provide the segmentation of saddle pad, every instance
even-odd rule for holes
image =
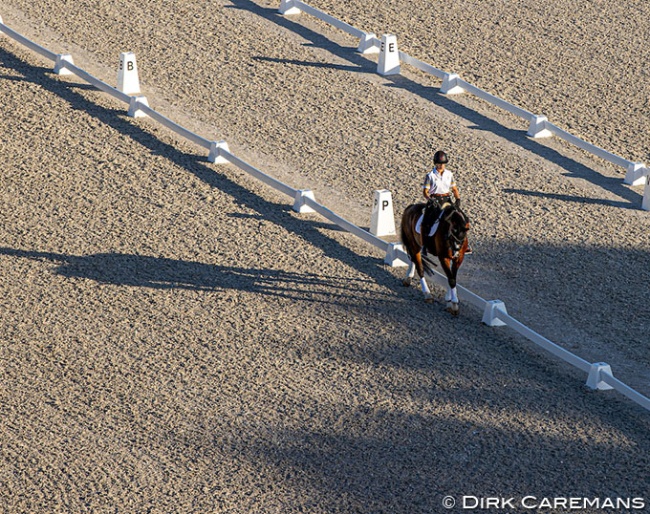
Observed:
[[[440,218],[443,212],[441,212],[440,216],[438,216],[429,233],[429,236],[433,236],[435,233],[439,224]],[[418,219],[416,223],[415,229],[418,234],[421,234],[421,227],[423,220],[424,216],[425,215],[421,214]]]

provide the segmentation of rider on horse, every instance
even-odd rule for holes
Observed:
[[[452,192],[454,200],[453,204],[456,209],[460,210],[460,195],[451,171],[446,169],[448,158],[444,151],[439,150],[434,155],[434,168],[426,175],[423,186],[423,194],[427,201],[425,209],[421,228],[422,244],[423,251],[425,250],[427,240],[430,235],[429,233],[439,217],[446,203],[452,204]],[[466,253],[472,253],[471,248],[468,247]]]

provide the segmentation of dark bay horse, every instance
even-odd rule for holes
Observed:
[[[448,305],[447,310],[454,315],[458,314],[459,308],[456,287],[456,279],[457,273],[463,261],[465,252],[468,246],[467,235],[469,228],[469,222],[466,216],[458,209],[450,203],[444,206],[437,229],[433,237],[428,238],[426,250],[429,255],[437,257],[447,278],[448,284],[448,290],[445,299]],[[404,286],[410,286],[415,270],[417,270],[425,300],[430,303],[434,300],[426,282],[425,273],[432,273],[431,264],[436,265],[433,261],[424,260],[421,253],[422,247],[422,237],[416,230],[416,225],[425,205],[424,202],[408,206],[405,210],[401,222],[401,239],[411,260],[407,275],[403,281]]]

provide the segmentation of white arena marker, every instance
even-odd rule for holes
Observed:
[[[465,89],[458,85],[460,78],[458,74],[450,73],[446,73],[443,79],[443,82],[439,91],[443,94],[451,95],[464,93]]]
[[[396,235],[392,198],[391,194],[389,190],[375,190],[374,199],[370,227],[370,232],[378,237],[392,235]]]
[[[647,177],[646,175],[647,182],[645,186],[644,187],[644,194],[642,204],[642,209],[648,211],[650,211],[650,175],[648,175]]]
[[[226,164],[230,162],[227,159],[221,155],[221,149],[229,153],[230,153],[229,147],[226,141],[222,140],[223,141],[213,141],[211,144],[208,161],[217,164]]]
[[[554,134],[550,130],[546,129],[546,122],[548,121],[546,116],[538,115],[532,115],[529,127],[527,134],[529,137],[538,138],[550,137]]]
[[[279,13],[286,15],[291,15],[300,14],[300,10],[295,4],[294,0],[282,0],[279,9]]]
[[[309,206],[305,204],[305,199],[308,198],[315,201],[314,193],[310,190],[297,190],[293,207],[293,210],[299,213],[306,213],[315,212],[314,209]]]
[[[646,181],[645,173],[648,171],[644,163],[633,162],[629,164],[626,171],[626,175],[624,179],[624,183],[630,185],[636,186],[640,185],[644,185]]]
[[[609,390],[614,388],[602,380],[601,373],[607,374],[613,376],[611,368],[607,363],[601,362],[593,363],[591,366],[586,384],[589,388],[593,389],[602,390]]]
[[[402,260],[399,256],[399,252],[404,252],[403,244],[399,243],[390,243],[388,246],[384,261],[384,263],[392,267],[398,267],[409,266],[409,263]]]
[[[492,300],[487,302],[484,311],[483,315],[482,322],[483,323],[489,326],[503,326],[506,324],[498,318],[498,311],[500,310],[507,314],[507,311],[505,305],[502,301],[498,300]]]
[[[138,71],[135,55],[133,52],[125,52],[120,54],[120,60],[117,83],[117,89],[122,92],[129,95],[136,95],[140,93],[140,87]]]
[[[381,39],[381,43],[378,63],[377,68],[377,73],[381,75],[391,75],[400,73],[400,62],[398,49],[395,35],[383,35]]]
[[[137,118],[141,117],[145,117],[148,115],[140,109],[139,104],[149,107],[148,99],[144,96],[132,96],[131,99],[128,112],[128,116]]]
[[[375,33],[364,33],[360,39],[357,51],[362,54],[368,54],[379,53],[379,47],[377,47],[375,43],[376,37]]]
[[[54,69],[54,73],[61,75],[72,75],[72,72],[64,67],[64,63],[67,62],[71,64],[74,64],[72,56],[69,54],[59,54],[56,59]]]

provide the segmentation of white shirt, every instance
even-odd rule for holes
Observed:
[[[429,189],[429,194],[449,194],[452,188],[456,186],[455,180],[451,171],[445,169],[441,175],[435,167],[427,174],[424,181],[423,189]]]

